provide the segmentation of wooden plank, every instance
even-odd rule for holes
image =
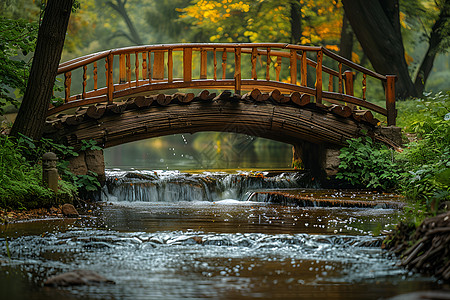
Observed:
[[[192,81],[192,48],[184,48],[183,51],[183,79],[185,82],[189,82]]]
[[[97,71],[98,73],[97,68],[97,60],[96,62],[95,60],[93,69],[94,85],[94,90],[97,90],[98,88],[98,76]]]
[[[168,52],[168,82],[171,83],[173,82],[173,60],[172,49],[169,49]]]
[[[107,75],[107,97],[108,103],[112,103],[113,101],[114,84],[113,83],[113,54],[109,54],[107,57],[107,69],[106,67]]]
[[[213,50],[214,69],[214,80],[217,80],[217,50],[215,47]]]
[[[151,84],[152,82],[152,66],[151,53],[150,51],[146,54],[148,54],[148,83]]]
[[[257,58],[257,48],[253,48],[252,50],[251,57],[251,62],[252,68],[251,73],[251,77],[253,80],[257,80],[256,64]]]
[[[395,84],[396,76],[394,75],[387,75],[386,77],[387,79],[385,92],[386,98],[387,120],[388,126],[395,126],[396,124],[396,117],[397,113],[395,105]]]
[[[349,95],[354,96],[353,78],[353,72],[348,70],[344,72],[345,82],[345,94]]]
[[[126,69],[125,60],[125,56],[124,54],[120,54],[119,57],[119,83],[125,83],[126,81]]]
[[[83,78],[82,87],[83,85],[82,90],[83,88],[82,93],[82,99],[85,99],[86,97],[86,86],[87,82],[86,84],[87,76],[87,65],[84,65],[83,68]]]
[[[338,67],[339,69],[338,88],[338,93],[342,94],[343,92],[343,84],[342,63],[339,63]]]
[[[139,53],[137,52],[135,52],[135,77],[136,81],[135,84],[137,88],[139,85],[139,74],[140,76],[139,68],[140,64],[139,63]]]
[[[297,84],[297,55],[296,50],[292,49],[290,51],[290,70],[291,84]]]
[[[322,51],[318,51],[317,53],[317,57],[316,76],[316,81],[315,85],[316,93],[316,103],[320,104],[321,102],[322,104],[322,65],[323,55]]]
[[[235,48],[235,72],[234,76],[235,82],[235,92],[236,94],[240,94],[241,90],[241,48]]]
[[[270,56],[271,48],[269,47],[267,48],[267,52],[266,69],[266,80],[269,81],[270,79],[270,68],[271,60]]]
[[[164,79],[164,51],[158,51],[154,52],[153,72],[153,79],[157,80],[161,80]]]
[[[280,74],[281,68],[282,58],[281,56],[277,56],[277,61],[275,66],[276,76],[276,81],[280,82]]]
[[[226,79],[226,66],[227,56],[227,52],[225,48],[224,47],[222,54],[222,79]]]
[[[128,87],[131,87],[131,60],[130,55],[128,52],[126,55],[126,74],[128,85]]]
[[[142,52],[142,78],[143,80],[147,80],[148,73],[147,58],[147,52]]]
[[[69,101],[70,96],[71,82],[71,72],[68,72],[64,73],[65,80],[64,83],[65,97],[65,101],[63,102],[68,103]]]
[[[205,49],[201,49],[200,54],[201,55],[200,60],[200,79],[207,79],[207,52]]]
[[[306,87],[307,85],[307,60],[306,51],[304,51],[302,52],[301,61],[301,85]]]

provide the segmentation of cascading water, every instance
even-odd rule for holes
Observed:
[[[127,171],[111,170],[107,172],[107,180],[102,193],[102,200],[107,201],[123,201],[164,202],[193,201],[217,201],[227,199],[231,199],[243,201],[248,199],[252,192],[256,190],[267,189],[280,189],[306,187],[312,185],[307,174],[295,172],[287,173],[283,173],[273,176],[267,176],[268,172],[253,173],[247,172],[243,172],[232,174],[221,172],[205,172],[197,174],[184,173],[177,171]]]

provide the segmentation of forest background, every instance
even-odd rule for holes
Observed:
[[[77,10],[71,16],[63,53],[62,61],[83,55],[109,49],[144,44],[195,42],[274,42],[310,45],[322,45],[372,70],[377,63],[365,47],[370,42],[361,40],[361,34],[351,28],[364,28],[363,24],[355,25],[356,19],[343,9],[347,1],[271,0],[224,0],[220,1],[204,0],[174,0],[170,1],[156,0],[85,0],[76,2]],[[270,162],[272,168],[291,167],[291,146],[253,137],[219,133],[203,133],[194,135],[180,135],[138,142],[107,151],[106,157],[111,166],[122,166],[146,168],[244,168],[250,166],[268,167],[257,162]],[[388,13],[390,3],[399,4],[398,18],[392,17],[393,23],[398,22],[404,57],[410,82],[415,85],[425,84],[415,92],[416,97],[425,92],[448,91],[450,83],[450,61],[448,53],[449,13],[450,1],[409,0],[395,1],[380,1],[374,1]],[[2,98],[8,98],[5,102],[16,104],[3,106],[5,113],[12,113],[3,123],[11,122],[24,90],[29,67],[38,24],[45,1],[7,0],[1,4],[2,27],[17,26],[12,32],[11,44],[17,44],[22,51],[18,53],[8,52],[7,43],[3,55],[10,57],[15,55],[16,68],[22,68],[8,89],[2,84]],[[422,79],[424,60],[430,53],[433,58],[431,73]],[[370,96],[375,99],[383,99],[383,90],[381,86]],[[434,42],[437,31],[439,35],[438,43]],[[352,1],[359,4],[365,1]],[[202,149],[215,149],[206,152]]]

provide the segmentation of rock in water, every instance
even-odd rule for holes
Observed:
[[[87,270],[76,270],[74,271],[65,273],[50,277],[44,283],[45,286],[50,286],[54,287],[61,286],[90,285],[101,284],[115,284],[115,282],[107,279],[93,271]]]
[[[75,208],[72,204],[64,204],[62,207],[62,214],[66,217],[70,217],[68,218],[74,217],[78,217],[79,215],[78,211]]]

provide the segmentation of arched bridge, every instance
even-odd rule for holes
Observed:
[[[78,146],[83,139],[95,139],[106,147],[146,138],[178,133],[192,133],[202,131],[225,131],[243,133],[281,141],[295,145],[299,140],[318,144],[343,145],[346,139],[360,135],[361,129],[373,133],[379,123],[374,114],[386,117],[386,125],[395,125],[395,76],[378,74],[341,57],[326,48],[274,43],[246,44],[179,44],[142,46],[110,50],[84,56],[59,64],[58,75],[63,82],[61,97],[56,94],[48,111],[48,118],[44,135],[62,140],[71,145]],[[375,90],[381,87],[380,81],[385,87],[385,105],[379,106],[369,101],[369,84]]]

